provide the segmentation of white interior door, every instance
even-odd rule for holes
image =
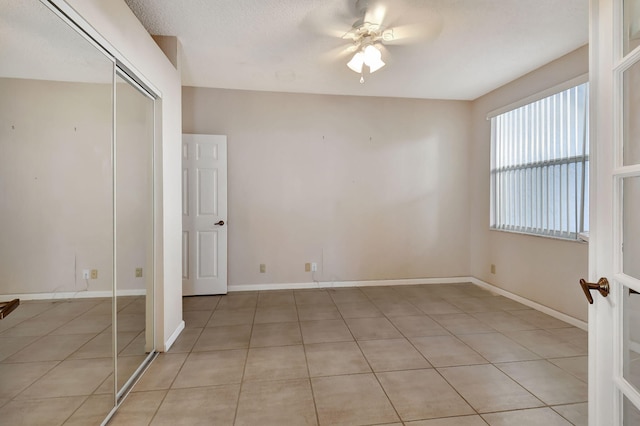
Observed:
[[[592,283],[604,276],[608,278],[611,294],[603,298],[595,292],[589,314],[589,425],[640,425],[640,189],[640,0],[591,0],[591,64],[590,68],[592,103],[592,172],[591,199],[590,276]]]
[[[182,240],[183,260],[183,295],[227,294],[227,157],[226,136],[183,134],[183,168],[182,181],[183,199],[182,203],[183,213],[183,236]]]

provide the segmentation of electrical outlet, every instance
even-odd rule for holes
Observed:
[[[266,273],[266,264],[260,264],[260,273]]]
[[[495,274],[496,272],[496,268],[495,264],[491,264],[490,266],[490,270],[491,274]]]
[[[305,272],[310,272],[311,270],[311,263],[305,263]]]
[[[83,279],[90,279],[90,270],[88,269],[83,269],[82,271],[82,275]]]
[[[138,278],[143,277],[143,268],[136,268],[135,273],[135,277]]]
[[[96,269],[92,269],[90,273],[90,278],[93,279],[97,279],[98,277],[98,270]]]
[[[314,263],[311,263],[311,272],[317,272],[318,268],[318,266],[316,262],[312,262]]]

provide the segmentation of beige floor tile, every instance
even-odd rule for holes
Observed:
[[[0,362],[4,360],[25,347],[37,340],[38,336],[9,337],[2,337],[0,334]],[[3,321],[7,319],[5,318]]]
[[[312,383],[320,425],[364,425],[397,422],[399,419],[389,400],[373,374],[361,374],[357,375],[349,375],[313,378]]]
[[[251,334],[251,325],[239,325],[237,326],[230,326],[210,327],[204,328],[193,348],[193,352],[246,348],[248,347]]]
[[[252,348],[257,347],[280,346],[291,345],[298,345],[302,343],[302,338],[300,330],[300,324],[297,322],[287,322],[285,323],[278,323],[256,324],[253,327],[253,331],[251,336],[250,345]]]
[[[383,317],[382,312],[372,303],[368,301],[363,301],[361,302],[356,302],[336,303],[338,309],[343,318],[360,318],[379,317]]]
[[[374,302],[378,308],[385,316],[389,317],[410,316],[421,315],[422,311],[407,301],[403,300],[393,302],[383,301],[378,301]]]
[[[113,395],[104,394],[106,395],[93,395],[87,398],[77,410],[64,422],[64,426],[77,426],[100,425],[114,406],[114,399]]]
[[[500,333],[484,333],[480,334],[470,334],[460,335],[457,337],[484,357],[484,358],[493,363],[498,362],[505,362],[531,360],[540,359],[540,357],[534,353]]]
[[[436,419],[416,421],[414,422],[406,422],[404,426],[487,426],[487,424],[481,417],[476,415],[470,416],[460,416]]]
[[[302,426],[309,425],[317,425],[317,421],[309,379],[300,379],[291,381],[250,382],[243,384],[239,400],[235,426],[252,426],[256,425],[267,426],[298,425]]]
[[[503,333],[509,338],[524,346],[528,349],[544,358],[554,358],[587,355],[587,350],[574,345],[555,335],[546,330],[529,330],[527,331],[510,331]]]
[[[110,329],[99,334],[70,355],[69,358],[74,359],[101,358],[105,358],[113,356],[113,335]],[[118,344],[119,352],[128,346],[139,333],[135,332],[131,332],[127,333],[120,333],[118,336]]]
[[[118,317],[117,326],[118,332],[139,332],[145,329],[145,314],[128,314],[118,313]]]
[[[193,348],[195,344],[203,330],[201,329],[184,329],[180,335],[169,349],[168,353],[190,352]]]
[[[350,318],[345,320],[354,337],[358,340],[374,340],[399,338],[403,337],[402,335],[387,318]]]
[[[42,313],[41,315],[34,318],[27,319],[8,329],[2,333],[1,337],[14,337],[37,336],[44,336],[67,323],[74,318],[62,317],[44,317]]]
[[[372,368],[376,372],[418,369],[430,368],[431,366],[427,360],[405,339],[387,339],[383,340],[370,340],[357,342]]]
[[[448,300],[450,303],[455,306],[462,311],[466,313],[488,312],[497,310],[492,302],[492,297],[461,297]]]
[[[258,293],[258,308],[270,307],[279,306],[290,306],[295,305],[296,301],[293,295],[293,290],[268,290],[266,291],[262,291]]]
[[[511,313],[516,316],[528,322],[533,324],[542,329],[565,328],[570,327],[569,324],[536,310],[531,309],[527,310],[522,310],[512,311]]]
[[[76,317],[85,313],[99,304],[103,302],[103,300],[97,299],[87,299],[83,300],[73,299],[54,301],[52,308],[46,311],[45,315],[49,317],[57,317],[71,319],[76,318]]]
[[[102,332],[112,325],[112,315],[108,314],[95,315],[93,314],[83,314],[51,332],[51,335],[87,334],[96,334]]]
[[[222,296],[188,296],[182,298],[183,312],[194,311],[213,311],[218,304]]]
[[[216,308],[218,310],[225,310],[230,309],[234,310],[241,309],[255,308],[257,304],[258,297],[258,293],[231,293],[233,294],[228,294],[221,297],[218,304]]]
[[[407,421],[460,415],[475,414],[473,410],[451,386],[433,369],[425,369],[421,370],[414,370],[377,373],[378,378],[392,403],[403,421]]]
[[[251,348],[248,353],[243,381],[279,380],[307,378],[309,374],[308,372],[304,349],[302,345],[294,346],[279,346],[271,347]]]
[[[321,320],[317,321],[301,321],[300,323],[304,344],[346,341],[352,341],[353,337],[347,326],[343,320]]]
[[[109,426],[148,426],[165,396],[168,391],[149,391],[147,392],[133,392],[129,394],[122,405],[109,422]]]
[[[247,352],[248,351],[247,350],[230,350],[207,352],[194,352],[189,355],[173,383],[172,388],[185,388],[203,386],[209,386],[241,383]]]
[[[165,397],[151,423],[154,426],[164,425],[171,426],[178,425],[201,426],[218,425],[232,425],[234,420],[240,387],[238,384],[212,387],[170,390]]]
[[[462,313],[462,311],[447,301],[445,300],[416,300],[411,302],[424,313],[430,315],[436,315],[455,314]]]
[[[44,362],[22,363],[16,364],[0,363],[0,398],[12,398],[18,394],[53,368],[59,363],[55,361]]]
[[[174,354],[166,353],[161,353],[151,364],[135,386],[136,391],[160,390],[169,389],[177,376],[187,357],[187,353],[178,353]]]
[[[185,322],[185,328],[202,328],[206,326],[212,314],[212,311],[184,311],[183,314],[183,319]]]
[[[254,320],[254,324],[286,322],[298,321],[298,316],[296,306],[292,302],[292,304],[272,306],[268,306],[264,307],[259,305],[256,311]]]
[[[529,330],[538,329],[539,327],[516,316],[509,312],[497,311],[495,312],[483,312],[470,314],[474,317],[490,326],[500,332],[510,331]]]
[[[499,364],[495,365],[500,369],[523,386],[541,400],[547,404],[552,405],[557,405],[587,401],[587,384],[556,366],[545,360],[538,361],[529,361]]]
[[[143,362],[147,354],[142,355],[132,356],[119,356],[118,358],[117,381],[118,379],[117,385],[120,390],[123,387],[136,370]],[[102,383],[94,393],[95,394],[112,394],[114,386],[113,379],[114,381],[113,374],[110,374]]]
[[[277,290],[275,291],[265,291],[259,292],[258,296],[258,300],[257,304],[258,308],[270,307],[283,306],[291,306],[295,305],[294,294],[292,290]]]
[[[434,314],[430,316],[450,332],[457,335],[461,334],[488,333],[495,332],[495,330],[486,324],[466,313],[461,313],[459,314]]]
[[[122,349],[118,351],[118,356],[131,356],[138,355],[146,353],[146,336],[145,331],[141,331]],[[129,339],[132,333],[128,332],[119,332],[118,335],[118,345],[120,346],[121,341]]]
[[[456,336],[431,336],[425,337],[409,338],[414,345],[427,359],[431,364],[436,367],[459,366],[464,365],[485,364],[489,362],[461,341]]]
[[[482,413],[539,407],[545,405],[530,393],[494,366],[489,364],[485,365],[453,367],[438,369],[440,373],[477,412]]]
[[[336,304],[341,303],[368,302],[370,301],[367,296],[358,288],[335,288],[331,289],[326,290],[330,296]]]
[[[309,372],[312,377],[371,372],[371,369],[356,342],[331,342],[305,345],[306,354]]]
[[[571,423],[576,426],[588,426],[588,403],[579,403],[577,404],[563,405],[550,407]]]
[[[538,426],[542,425],[547,426],[571,426],[571,424],[549,408],[537,408],[535,409],[521,410],[498,413],[484,414],[482,417],[488,422],[490,426]]]
[[[0,421],[3,425],[22,426],[42,426],[61,425],[83,402],[86,397],[65,397],[63,398],[51,398],[35,400],[15,400],[11,401],[0,408]]]
[[[254,308],[247,308],[249,309],[219,310],[215,310],[207,324],[207,327],[241,325],[249,325],[253,323],[256,309]]]
[[[565,371],[568,372],[584,382],[588,382],[588,356],[582,356],[580,357],[559,358],[551,359],[547,360]]]
[[[298,306],[307,305],[313,305],[320,306],[325,305],[334,306],[333,300],[329,294],[326,290],[295,290],[294,293],[295,301]]]
[[[60,363],[26,389],[15,398],[20,399],[28,399],[75,396],[88,395],[92,394],[109,375],[113,370],[113,359],[107,358],[100,359],[74,360],[65,360]]]
[[[327,304],[309,304],[297,305],[299,321],[327,320],[336,319],[341,319],[341,315],[336,306],[331,301],[331,305]]]
[[[434,336],[435,335],[449,335],[449,332],[429,317],[425,315],[420,315],[418,316],[409,316],[391,317],[389,319],[394,325],[404,336],[409,337]]]
[[[360,287],[360,289],[369,299],[374,300],[384,300],[388,301],[395,300],[400,300],[402,299],[401,295],[397,292],[390,286],[368,286],[366,287]]]
[[[41,338],[5,360],[7,362],[27,362],[50,361],[59,361],[63,360],[94,337],[94,334],[81,334],[79,335],[59,335],[61,336],[48,335]]]
[[[11,399],[5,398],[0,398],[0,408],[5,405],[9,402],[11,401]]]
[[[550,333],[579,348],[585,351],[588,351],[588,334],[587,332],[576,327],[570,327],[566,328],[561,328],[547,329]]]

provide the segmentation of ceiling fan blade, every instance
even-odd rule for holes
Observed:
[[[442,20],[438,20],[437,22],[435,21],[428,25],[422,24],[410,24],[397,26],[387,29],[383,32],[382,39],[383,44],[388,45],[394,45],[409,44],[419,42],[432,41],[436,39],[442,31]]]
[[[387,14],[387,7],[383,2],[379,1],[373,1],[368,4],[368,7],[364,17],[364,21],[373,24],[381,25],[382,26],[385,21]]]

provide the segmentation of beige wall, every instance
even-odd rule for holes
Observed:
[[[342,281],[469,276],[468,167],[470,104],[466,102],[269,93],[184,87],[183,92],[183,133],[224,134],[228,136],[229,241],[229,285],[299,283],[312,282],[312,274],[304,271],[304,262],[318,262],[317,281]],[[266,263],[267,273],[259,273],[259,263]]]
[[[110,291],[112,264],[111,136],[112,112],[112,86],[103,84],[71,83],[1,78],[0,83],[0,115],[5,123],[0,129],[0,182],[2,198],[0,212],[0,294],[50,293],[54,298],[58,292],[92,291]],[[82,269],[99,269],[98,279],[86,281],[82,278]],[[105,58],[106,72],[110,72],[111,66]]]
[[[22,294],[26,297],[58,297],[60,293],[79,292],[100,292],[92,297],[108,294],[112,291],[113,216],[112,191],[112,85],[1,78],[0,83],[0,116],[8,124],[0,127],[0,180],[3,184],[0,231],[0,294]],[[144,290],[146,280],[135,277],[135,267],[147,267],[147,225],[151,223],[149,187],[152,117],[139,107],[140,97],[151,102],[126,83],[120,83],[118,93],[117,124],[118,134],[117,220],[118,238],[118,290]],[[98,278],[86,280],[81,276],[84,269],[98,269]],[[112,64],[105,59],[105,67],[108,74],[112,72]]]
[[[489,230],[489,207],[490,121],[486,120],[487,113],[491,111],[527,97],[588,72],[588,50],[585,46],[472,102],[471,138],[469,154],[470,170],[469,178],[471,243],[470,248],[470,271],[473,276],[513,293],[581,320],[587,320],[587,304],[578,283],[579,278],[588,277],[588,245],[584,244]],[[491,275],[490,264],[496,264],[496,273]]]

